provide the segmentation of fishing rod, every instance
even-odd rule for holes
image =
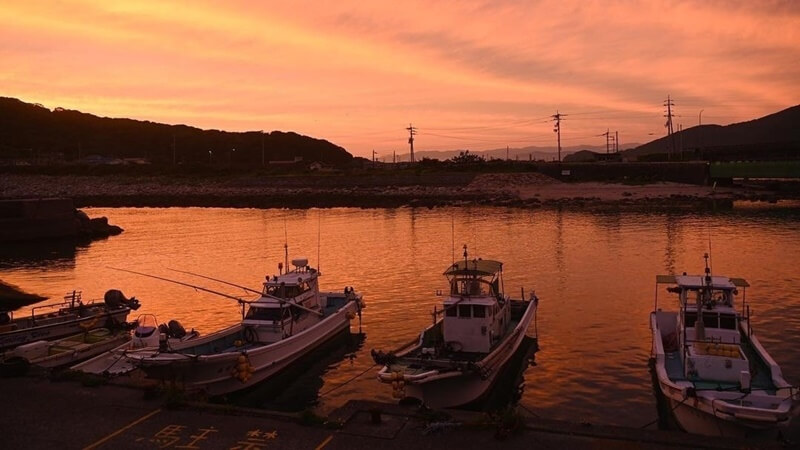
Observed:
[[[240,285],[223,280],[214,278],[207,276],[191,272],[175,269],[170,268],[166,269],[169,270],[194,276],[225,284],[242,289],[249,292],[261,295],[264,294],[260,291]]]
[[[235,300],[242,304],[248,304],[253,302],[251,301],[244,300],[240,298],[203,287],[161,277],[157,276],[126,269],[111,267],[109,266],[108,268],[113,270],[125,272],[156,279],[168,282],[193,288],[199,290],[211,293],[217,295]]]
[[[263,292],[240,285],[219,279],[191,272],[167,268],[169,270],[194,276],[218,282],[242,289],[250,292],[258,294],[264,297],[271,298],[283,304],[287,304],[317,315],[324,316],[321,312],[311,309],[297,303],[289,301],[267,294]]]

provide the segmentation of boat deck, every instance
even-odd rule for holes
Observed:
[[[665,368],[671,381],[675,382],[682,381],[687,381],[692,382],[696,389],[705,390],[719,390],[723,391],[732,390],[738,390],[739,386],[738,382],[727,382],[723,381],[691,379],[684,376],[684,368],[681,358],[680,351],[674,351],[672,352],[665,352]],[[764,361],[759,357],[751,345],[743,339],[741,347],[747,358],[751,363],[751,384],[751,388],[757,390],[763,390],[773,394],[778,390],[771,379],[771,371]]]

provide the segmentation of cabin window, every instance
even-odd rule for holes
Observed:
[[[451,317],[456,317],[457,315],[457,310],[455,305],[447,305],[445,308],[445,312],[446,316]]]
[[[458,305],[458,316],[461,317],[466,318],[470,318],[471,316],[471,306],[469,305]]]
[[[704,314],[703,315],[703,321],[704,327],[711,328],[719,328],[718,321],[718,314],[706,313]]]
[[[275,321],[280,320],[288,314],[288,310],[280,308],[261,308],[251,307],[248,311],[246,315],[246,319],[268,321]]]
[[[686,312],[684,315],[684,326],[690,327],[694,327],[697,319],[697,316],[695,312]]]
[[[472,312],[474,317],[478,318],[482,318],[486,317],[486,307],[483,305],[473,305]]]
[[[720,317],[720,328],[723,329],[736,330],[736,319],[734,315],[722,314]]]

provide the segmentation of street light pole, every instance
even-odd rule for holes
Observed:
[[[212,154],[213,156],[212,150],[210,150],[208,151],[209,157],[209,164],[213,163],[212,162]]]

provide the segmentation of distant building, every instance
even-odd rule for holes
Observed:
[[[582,150],[563,157],[564,162],[618,162],[622,161],[621,153],[603,153],[586,150]]]

